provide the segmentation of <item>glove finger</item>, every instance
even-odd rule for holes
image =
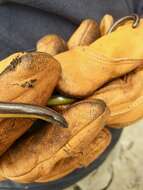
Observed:
[[[99,27],[96,21],[92,19],[85,19],[87,20],[83,20],[80,25],[74,32],[71,36],[67,43],[68,44],[68,48],[71,49],[76,47],[79,46],[89,45],[90,44],[100,37]]]
[[[114,19],[112,15],[107,14],[105,15],[104,15],[100,23],[100,30],[101,36],[102,36],[106,35],[112,25],[114,21]]]
[[[59,36],[54,34],[49,34],[51,35],[47,35],[43,37],[37,42],[36,47],[37,51],[42,52],[44,52],[54,56],[55,55],[59,53],[63,52],[67,50],[67,45],[65,41]]]

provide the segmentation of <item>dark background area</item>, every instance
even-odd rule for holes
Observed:
[[[1,59],[12,53],[16,51],[21,51],[34,48],[37,41],[41,37],[46,34],[50,33],[54,33],[58,34],[65,39],[69,39],[68,38],[75,28],[83,19],[90,18],[94,18],[99,22],[104,14],[112,14],[115,19],[117,19],[123,16],[128,15],[134,12],[141,14],[143,8],[143,2],[138,0],[117,0],[119,1],[113,0],[8,0],[1,0],[0,3],[0,59]]]

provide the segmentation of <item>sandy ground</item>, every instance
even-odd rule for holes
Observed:
[[[120,140],[114,149],[106,160],[99,169],[93,172],[88,176],[73,186],[65,190],[143,190],[143,120],[127,128],[125,128],[120,139]]]

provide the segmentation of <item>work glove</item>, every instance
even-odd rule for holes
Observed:
[[[135,122],[143,117],[142,104],[142,85],[143,71],[141,61],[140,63],[140,67],[130,72],[122,77],[113,80],[113,81],[106,84],[98,90],[95,91],[92,95],[84,99],[100,99],[104,101],[110,109],[111,113],[107,121],[107,125],[110,127],[118,128],[122,128],[128,126],[130,124]],[[106,35],[112,25],[113,17],[110,15],[105,15],[101,21],[100,26],[100,35]],[[55,109],[60,112],[64,112],[68,107],[68,103],[67,105],[60,105],[53,107]],[[118,30],[120,30],[117,28],[122,28],[127,23],[122,23],[123,26],[119,26],[117,27],[114,33]],[[70,102],[74,101],[74,99],[68,100],[65,96],[65,101]],[[139,52],[137,52],[135,50],[134,54]],[[118,52],[118,49],[115,51]],[[53,97],[53,101],[55,101]],[[79,99],[75,99],[76,101]],[[107,36],[110,35],[109,33]],[[124,51],[124,47],[123,50],[121,51]],[[99,76],[98,74],[97,77]],[[58,102],[58,97],[57,100]]]
[[[26,112],[20,113],[14,113],[19,111],[17,105],[9,104],[3,104],[3,102],[14,103],[27,103],[37,105],[46,105],[56,85],[60,75],[61,69],[59,63],[49,55],[45,53],[40,53],[36,52],[30,53],[20,53],[20,52],[12,55],[5,59],[0,62],[0,119],[0,135],[0,156],[9,148],[12,143],[30,128],[34,120],[30,119],[16,118],[19,117],[25,117]],[[12,110],[14,105],[14,107],[16,106],[16,111]],[[32,117],[29,113],[28,117]],[[5,117],[9,117],[6,120]]]
[[[119,79],[117,79],[111,82],[104,87],[97,91],[91,96],[90,95],[89,99],[101,99],[105,101],[109,108],[111,112],[111,113],[108,119],[107,124],[111,127],[116,127],[118,128],[125,127],[134,122],[142,118],[143,116],[143,68],[139,68]]]
[[[23,136],[14,144],[11,147],[0,159],[0,174],[3,178],[13,180],[17,182],[25,183],[36,182],[45,182],[53,180],[58,179],[68,174],[74,170],[81,167],[87,166],[93,161],[106,149],[109,144],[111,140],[111,135],[108,129],[104,128],[107,119],[109,115],[109,111],[107,107],[102,100],[90,100],[88,101],[78,102],[72,105],[66,111],[63,115],[68,123],[68,128],[61,128],[55,124],[50,124],[46,126],[41,126],[34,131],[32,131]]]
[[[58,179],[81,167],[85,167],[98,158],[101,154],[107,148],[111,141],[111,134],[104,125],[121,127],[116,113],[120,114],[119,107],[112,109],[114,105],[118,105],[118,101],[122,106],[124,101],[129,105],[128,100],[135,101],[138,99],[137,91],[141,91],[141,82],[140,82],[134,95],[133,94],[131,84],[136,82],[141,77],[142,57],[142,46],[139,47],[139,41],[142,37],[142,19],[136,28],[132,28],[133,25],[132,20],[124,24],[111,33],[105,32],[101,34],[101,32],[97,25],[93,24],[98,32],[92,29],[91,25],[87,24],[90,20],[86,20],[75,32],[63,49],[58,44],[56,51],[53,51],[53,48],[47,48],[51,43],[54,48],[53,42],[50,41],[48,36],[39,41],[37,44],[42,42],[43,51],[52,54],[58,60],[61,65],[62,71],[60,76],[57,80],[58,85],[56,89],[63,93],[66,96],[72,96],[72,98],[66,97],[62,99],[70,103],[61,112],[63,117],[68,122],[68,129],[61,128],[56,124],[50,124],[32,129],[18,139],[0,158],[0,180],[10,179],[20,183],[41,182],[46,182]],[[136,114],[136,118],[131,117],[134,113],[132,108],[140,104],[132,103],[129,112],[130,119],[126,119],[128,114],[125,112],[118,117],[123,119],[123,123],[126,125],[131,121],[141,118],[141,108]],[[131,54],[124,45],[125,33],[128,40],[130,36],[130,46]],[[122,79],[116,79],[110,83],[106,82],[123,75],[126,76]],[[89,38],[85,31],[91,32],[94,38]],[[62,39],[58,36],[58,43],[65,44]],[[71,50],[56,55],[56,52],[64,52],[67,47]],[[47,105],[54,105],[51,97]],[[122,87],[128,91],[125,98],[124,91]],[[82,42],[76,38],[76,35],[80,36]],[[126,84],[130,86],[128,89],[122,84]],[[85,28],[83,34],[81,28],[81,27]],[[86,31],[85,29],[86,23],[88,26]],[[93,35],[93,30],[97,35]],[[52,36],[52,40],[57,39]],[[114,94],[119,94],[115,98]],[[77,98],[82,97],[82,101]],[[93,96],[86,97],[91,94]],[[110,101],[110,97],[114,96]],[[85,37],[81,38],[82,34]],[[104,91],[107,95],[104,96]],[[62,84],[65,85],[63,89]],[[113,87],[115,83],[116,88]],[[102,88],[98,90],[99,86]],[[99,38],[102,34],[103,37]],[[44,44],[43,42],[49,42]]]
[[[62,73],[61,77],[57,86],[58,90],[64,94],[68,95],[72,97],[80,97],[80,98],[91,95],[95,91],[106,83],[116,78],[124,75],[130,72],[135,69],[143,63],[143,48],[141,42],[143,39],[143,19],[140,19],[139,25],[135,28],[132,27],[134,21],[128,21],[123,25],[119,27],[114,31],[98,39],[94,42],[88,46],[79,46],[74,48],[70,50],[57,55],[55,57],[61,65]]]

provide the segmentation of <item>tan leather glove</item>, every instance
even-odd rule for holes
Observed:
[[[68,95],[76,97],[80,97],[87,96],[91,94],[100,87],[107,82],[113,79],[123,75],[133,70],[139,66],[143,63],[143,48],[141,42],[143,39],[143,19],[141,19],[139,24],[136,28],[132,28],[132,20],[123,25],[119,27],[113,32],[100,38],[90,45],[85,47],[77,47],[73,49],[57,55],[54,57],[60,62],[62,69],[62,75],[58,84],[59,91]]]
[[[93,94],[89,99],[93,99],[98,98],[104,100],[108,106],[111,112],[111,114],[109,117],[107,122],[109,126],[114,127],[123,127],[128,126],[128,124],[132,123],[139,119],[143,118],[143,70],[142,68],[138,68],[137,70],[130,73],[119,79],[115,80],[107,85],[103,88]]]
[[[59,78],[61,70],[59,65],[57,61],[50,56],[44,53],[16,53],[1,61],[0,64],[0,102],[16,102],[29,103],[39,105],[43,105],[47,104],[47,102],[52,93]],[[31,126],[34,120],[28,119],[0,119],[0,155],[7,150],[9,146]],[[1,114],[1,105],[0,107],[0,116]]]
[[[0,173],[1,179],[10,179],[15,181],[24,183],[35,182],[45,182],[61,178],[67,174],[80,167],[86,166],[98,157],[106,148],[110,142],[111,138],[111,134],[107,129],[103,129],[103,127],[112,117],[112,109],[110,118],[109,114],[109,110],[101,100],[86,100],[86,101],[78,102],[68,107],[63,114],[69,125],[69,129],[62,129],[55,125],[49,125],[46,127],[41,127],[34,130],[21,137],[0,159]],[[83,47],[78,47],[56,56],[54,57],[61,63],[62,71],[62,75],[59,84],[58,83],[59,90],[69,95],[77,97],[78,96],[83,97],[92,93],[108,81],[112,79],[123,75],[135,69],[142,64],[142,48],[139,44],[139,42],[142,38],[141,34],[143,33],[141,27],[143,25],[143,21],[141,21],[139,26],[135,29],[130,28],[133,23],[129,22],[119,28],[114,32],[101,38],[89,46]],[[131,53],[124,47],[125,37],[130,43]]]
[[[108,123],[110,127],[124,127],[133,122],[143,117],[142,110],[142,104],[141,100],[142,92],[142,77],[143,79],[142,73],[142,69],[140,68],[134,72],[130,73],[119,79],[115,80],[99,90],[95,91],[95,93],[90,97],[88,98],[94,99],[98,98],[104,100],[107,104],[111,111],[111,114],[108,120]],[[105,29],[106,29],[106,33],[108,31],[111,26],[113,19],[110,15],[105,15],[101,21],[100,28],[100,30]],[[65,111],[68,107],[70,105],[58,105],[60,106],[56,106],[53,108],[61,112]],[[81,36],[77,33],[78,31],[74,34],[77,34],[76,40],[75,44],[78,43],[78,36]]]
[[[29,132],[16,142],[0,159],[0,175],[5,178],[13,180],[19,182],[23,182],[27,183],[36,181],[37,182],[45,182],[53,180],[58,179],[64,176],[77,168],[81,167],[86,166],[98,157],[106,148],[110,142],[111,138],[111,135],[108,130],[103,128],[109,115],[109,110],[103,102],[99,100],[91,100],[89,101],[79,102],[71,106],[63,115],[67,121],[69,125],[68,129],[60,128],[55,125],[47,125],[47,127],[42,127],[38,128],[34,131]]]

